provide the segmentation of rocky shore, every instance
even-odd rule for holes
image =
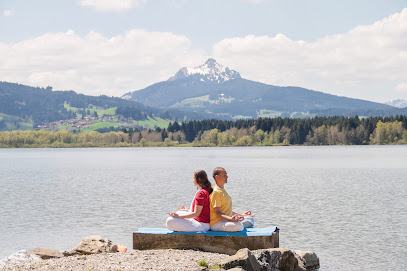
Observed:
[[[278,248],[263,249],[251,251],[246,248],[241,249],[234,255],[207,252],[190,249],[135,250],[129,252],[122,246],[115,244],[108,239],[97,236],[90,236],[85,238],[74,248],[68,251],[61,251],[37,248],[29,251],[20,251],[0,261],[0,271],[19,270],[84,270],[88,271],[105,270],[119,271],[130,270],[246,270],[293,271],[312,271],[319,268],[319,260],[315,253],[304,251],[293,251],[288,249]]]
[[[228,257],[229,255],[190,250],[175,250],[169,249],[167,250],[149,250],[143,251],[135,250],[124,253],[105,253],[89,255],[84,255],[70,256],[58,258],[54,258],[45,260],[39,259],[31,261],[7,264],[0,269],[1,271],[32,270],[55,270],[59,271],[76,270],[86,270],[99,271],[110,270],[114,271],[123,270],[175,270],[179,271],[186,270],[205,270],[206,267],[197,265],[199,261],[205,261],[210,266],[215,266],[222,260]]]

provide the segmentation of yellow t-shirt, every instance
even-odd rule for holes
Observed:
[[[232,216],[233,212],[232,207],[232,200],[230,196],[225,189],[223,189],[215,185],[213,191],[210,196],[210,225],[211,227],[223,219],[219,217],[218,217],[214,211],[214,207],[220,207],[222,213],[228,216]]]

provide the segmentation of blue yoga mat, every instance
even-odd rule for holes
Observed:
[[[198,232],[177,232],[171,231],[165,228],[140,228],[134,233],[151,234],[190,234],[188,235],[200,234],[212,236],[271,236],[275,231],[279,230],[279,228],[274,226],[273,227],[259,228],[246,228],[242,231],[236,232],[220,232],[216,231]]]

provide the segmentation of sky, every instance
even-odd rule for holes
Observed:
[[[277,86],[298,86],[336,95],[381,102],[397,99],[407,99],[407,0],[346,0],[338,1],[316,0],[57,0],[0,0],[0,81],[4,81],[42,87],[52,86],[54,90],[71,90],[90,95],[121,96],[127,92],[141,89],[158,82],[167,80],[183,67],[197,67],[211,57],[221,64],[239,72],[243,78]]]

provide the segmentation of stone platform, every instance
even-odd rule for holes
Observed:
[[[279,247],[279,228],[275,227],[268,227],[266,228],[246,228],[242,231],[238,232],[218,232],[214,231],[202,232],[174,232],[164,228],[141,228],[133,233],[133,249],[141,250],[160,249],[166,249],[189,248],[232,255],[242,248],[247,248],[253,250]]]

